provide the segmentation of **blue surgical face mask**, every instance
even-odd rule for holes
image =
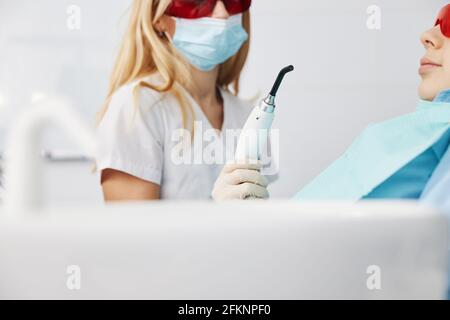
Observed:
[[[176,30],[172,42],[173,44],[193,66],[203,71],[209,71],[218,65],[224,62],[236,54],[243,44],[248,38],[248,34],[242,26],[242,14],[238,14],[226,19],[209,18],[189,19],[175,18],[176,24]]]

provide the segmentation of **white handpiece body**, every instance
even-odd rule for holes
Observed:
[[[274,118],[273,108],[267,108],[266,104],[262,101],[261,105],[255,107],[251,113],[243,128],[240,136],[238,142],[235,157],[236,161],[241,161],[248,160],[253,161],[260,160],[262,153],[266,148],[269,134]]]
[[[266,151],[269,134],[274,119],[275,103],[275,97],[281,83],[285,74],[294,70],[294,66],[290,65],[281,70],[268,96],[263,100],[252,111],[242,130],[238,143],[235,155],[235,161],[256,161],[261,160],[262,152]]]

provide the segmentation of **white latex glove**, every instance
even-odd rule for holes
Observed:
[[[267,190],[268,179],[260,174],[261,164],[259,163],[250,163],[232,162],[225,165],[225,166],[215,183],[212,193],[212,198],[217,201],[223,200],[242,199],[252,198],[263,199],[269,198],[269,194]]]

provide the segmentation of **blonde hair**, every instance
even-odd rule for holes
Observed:
[[[177,51],[166,37],[161,36],[155,28],[155,24],[164,14],[171,0],[134,0],[131,10],[131,16],[111,77],[107,96],[102,109],[98,114],[97,121],[100,122],[107,110],[113,94],[122,86],[138,80],[135,90],[135,100],[140,88],[146,87],[162,93],[172,93],[180,105],[184,127],[187,127],[187,120],[189,115],[193,115],[192,109],[187,102],[182,89],[192,85],[193,81],[191,77],[191,66]],[[246,41],[239,51],[231,58],[219,66],[219,72],[217,80],[217,86],[226,90],[235,95],[239,94],[239,83],[240,75],[247,58],[249,47],[249,41]],[[152,84],[139,80],[158,72],[162,79],[162,85]],[[243,15],[243,26],[250,37],[250,14],[247,10]]]

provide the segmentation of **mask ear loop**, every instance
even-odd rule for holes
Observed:
[[[161,36],[165,36],[170,43],[173,43],[173,39],[172,38],[167,31],[163,31]]]

